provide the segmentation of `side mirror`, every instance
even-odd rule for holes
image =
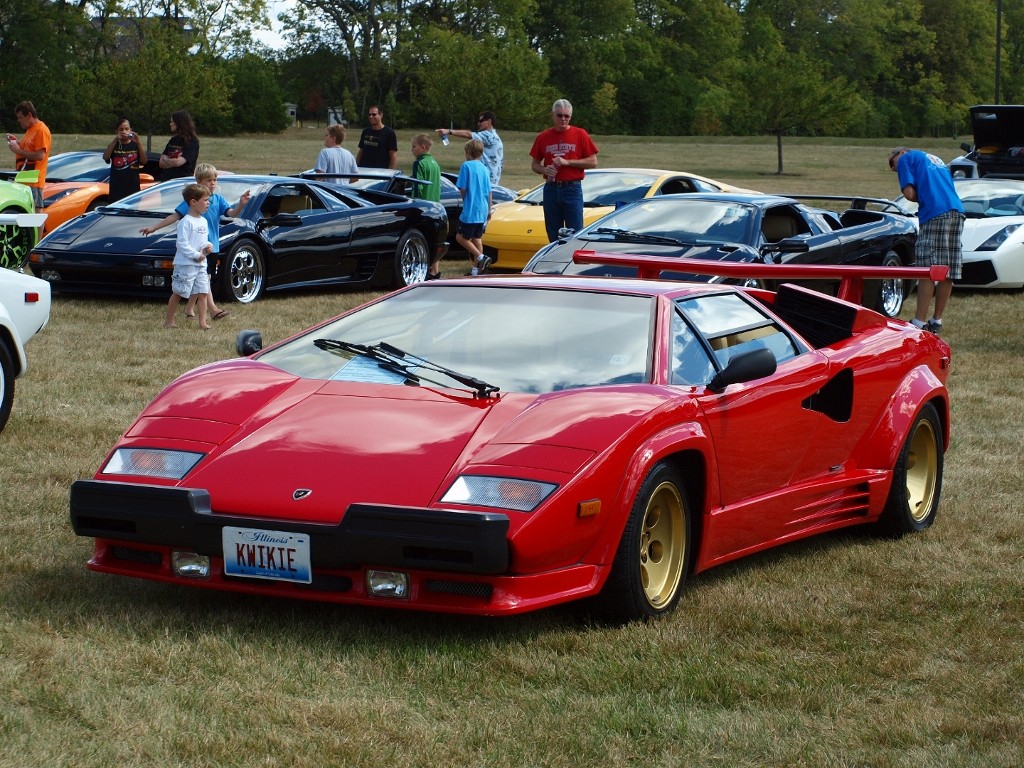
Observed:
[[[791,253],[807,253],[810,249],[807,241],[798,237],[786,238],[774,243],[767,243],[761,248],[762,252]]]
[[[963,142],[960,145],[960,147],[964,152],[969,153],[972,151],[972,147],[969,143]]]
[[[777,364],[774,354],[768,348],[761,348],[737,355],[731,359],[725,368],[717,373],[708,384],[706,388],[715,393],[720,393],[731,384],[741,383],[769,376],[775,373]]]
[[[256,330],[242,329],[238,334],[236,338],[236,351],[239,356],[248,357],[262,350],[263,346],[262,334]]]

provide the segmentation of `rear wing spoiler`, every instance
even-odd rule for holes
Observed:
[[[787,194],[783,196],[805,202],[822,201],[846,203],[845,208],[856,210],[873,210],[905,216],[914,215],[894,201],[889,199],[858,196],[846,196],[823,194]]]
[[[731,262],[651,256],[647,255],[602,253],[591,250],[576,250],[572,260],[578,264],[598,264],[635,268],[640,279],[659,279],[663,271],[680,272],[735,278],[751,278],[767,280],[839,280],[838,298],[856,304],[862,304],[864,279],[929,279],[936,283],[948,279],[949,266],[913,267],[898,267],[833,265],[775,264]]]
[[[12,181],[21,184],[33,184],[39,181],[39,170],[24,170],[22,171],[0,171],[0,180]]]
[[[0,214],[0,226],[14,225],[24,228],[37,228],[44,225],[47,217],[46,213],[22,213],[6,213]]]
[[[299,178],[314,180],[319,180],[330,181],[340,179],[369,179],[388,180],[397,179],[406,182],[424,185],[431,183],[425,180],[419,179],[401,173],[387,174],[377,173],[361,170],[357,172],[349,174],[333,174],[313,172],[305,172],[298,174]]]

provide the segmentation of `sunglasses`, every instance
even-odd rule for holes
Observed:
[[[478,124],[486,121],[489,118],[481,117],[479,118],[478,119]]]
[[[555,113],[555,117],[561,119],[571,119],[571,114],[563,113]]]

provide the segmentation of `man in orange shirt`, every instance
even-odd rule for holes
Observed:
[[[16,156],[16,167],[18,171],[38,170],[38,180],[27,184],[32,189],[36,212],[42,212],[42,192],[45,184],[47,164],[51,151],[51,135],[47,125],[40,120],[33,104],[29,101],[23,101],[16,106],[15,111],[18,122],[26,132],[20,142],[11,134],[7,134],[8,147]]]

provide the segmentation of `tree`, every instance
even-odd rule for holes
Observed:
[[[410,104],[429,125],[475,125],[475,119],[481,110],[495,110],[501,127],[528,129],[536,127],[539,114],[544,115],[555,97],[547,82],[547,69],[544,61],[526,46],[515,40],[496,38],[477,40],[462,34],[433,28],[420,40],[422,53],[416,63],[409,62],[410,71],[415,72],[410,81]],[[474,76],[473,73],[487,73],[486,77]],[[510,88],[509,83],[517,83],[516,87]]]
[[[233,131],[277,133],[285,129],[290,122],[284,108],[285,94],[279,83],[276,64],[257,54],[246,54],[227,60],[226,65],[227,74],[231,77],[233,86],[232,107]]]
[[[777,174],[783,174],[783,136],[791,134],[828,133],[841,131],[861,103],[858,96],[841,77],[830,77],[821,70],[821,64],[802,54],[788,53],[772,31],[753,51],[742,72],[741,79],[746,98],[748,125],[758,133],[766,133],[776,137],[777,155]]]
[[[200,132],[216,127],[224,116],[231,113],[229,81],[222,64],[211,56],[189,53],[189,39],[177,28],[154,19],[141,25],[140,45],[131,53],[114,58],[103,69],[102,80],[118,85],[116,92],[108,93],[108,114],[122,111],[133,116],[133,121],[147,136],[147,152],[152,151],[152,137],[155,132],[165,133],[169,117],[175,111],[186,108],[195,119]]]

